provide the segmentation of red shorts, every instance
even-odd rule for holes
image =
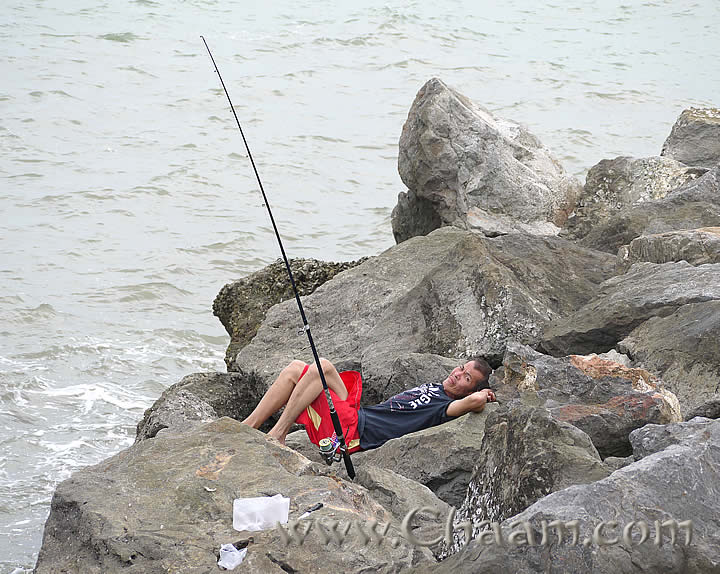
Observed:
[[[360,450],[360,443],[358,429],[358,412],[362,391],[362,381],[360,373],[353,371],[344,371],[339,374],[348,391],[348,396],[346,400],[341,400],[333,390],[329,389],[335,409],[341,424],[349,454]],[[316,398],[298,417],[295,422],[304,425],[311,442],[318,445],[320,440],[324,438],[334,439],[336,436],[324,390]],[[308,371],[310,365],[306,365],[300,378]]]

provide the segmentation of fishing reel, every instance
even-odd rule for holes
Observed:
[[[327,437],[320,440],[318,444],[320,453],[327,465],[331,466],[333,462],[339,462],[342,460],[346,450],[341,446],[340,441],[336,438],[331,438]]]

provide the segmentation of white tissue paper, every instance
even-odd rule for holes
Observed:
[[[290,499],[278,494],[274,496],[270,497],[242,498],[235,499],[233,503],[233,529],[240,531],[258,531],[275,528],[276,523],[286,524],[288,520]]]
[[[230,570],[241,564],[247,552],[247,547],[240,550],[236,549],[233,544],[223,544],[220,549],[220,559],[217,565]]]

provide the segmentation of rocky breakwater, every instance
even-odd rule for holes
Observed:
[[[718,416],[720,266],[714,229],[720,226],[719,177],[705,138],[674,128],[669,152],[659,158],[609,160],[590,173],[583,192],[535,137],[515,123],[496,117],[435,78],[420,89],[401,136],[399,169],[409,191],[400,195],[392,220],[398,245],[364,261],[350,263],[294,262],[319,351],[341,367],[363,371],[364,405],[378,402],[408,387],[442,380],[454,365],[472,355],[484,355],[496,369],[490,381],[501,403],[445,424],[391,440],[377,450],[353,454],[358,475],[353,484],[339,467],[329,468],[312,460],[317,454],[302,432],[288,436],[289,449],[240,424],[287,361],[312,358],[305,338],[297,336],[297,309],[277,264],[224,287],[213,307],[231,337],[226,358],[229,373],[194,373],[168,389],[138,424],[137,444],[100,464],[78,472],[56,488],[36,572],[205,572],[215,570],[220,544],[243,541],[249,551],[241,569],[248,572],[487,571],[550,572],[711,572],[720,570],[717,532],[719,425],[707,418],[678,423],[684,416]],[[279,529],[250,533],[232,530],[232,500],[279,493],[291,498],[290,520],[317,502],[324,503],[302,545],[290,545]],[[645,530],[624,530],[627,523],[668,523],[693,519],[693,544],[672,544],[667,533],[656,546],[642,544]],[[589,543],[547,542],[547,523],[558,520],[590,528]],[[374,521],[388,527],[383,544],[349,528],[341,543],[331,532]],[[416,505],[428,508],[415,517],[416,538],[435,541],[430,550],[403,536],[402,520]],[[518,523],[531,545],[493,545]],[[692,115],[706,133],[713,113]],[[592,528],[601,521],[617,522],[594,537]],[[600,173],[622,173],[613,186]],[[704,144],[691,163],[693,141]]]

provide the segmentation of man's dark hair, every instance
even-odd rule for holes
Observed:
[[[489,388],[489,377],[493,371],[489,364],[480,356],[469,359],[474,362],[472,367],[484,374],[484,379],[479,382],[474,390],[477,391],[484,389]]]

